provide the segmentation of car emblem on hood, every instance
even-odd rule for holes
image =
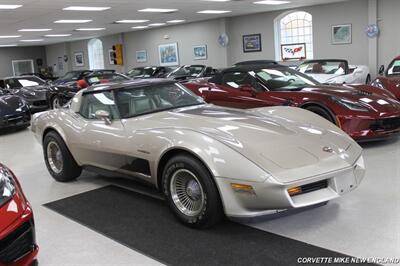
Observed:
[[[327,146],[325,146],[325,148],[324,146],[322,150],[325,152],[332,153],[333,151],[333,149],[331,147]]]

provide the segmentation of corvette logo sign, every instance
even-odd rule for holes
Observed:
[[[285,60],[304,59],[306,58],[306,44],[304,43],[300,43],[302,44],[294,44],[282,45],[282,59]]]

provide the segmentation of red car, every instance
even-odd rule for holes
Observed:
[[[1,164],[0,165],[0,265],[17,266],[28,266],[36,264],[36,258],[38,251],[38,247],[36,244],[33,215],[32,209],[28,201],[27,201],[15,176],[10,169]]]
[[[372,85],[379,88],[388,90],[389,91],[393,94],[394,94],[396,98],[400,100],[400,56],[399,56],[392,60],[392,61],[389,65],[386,71],[385,72],[385,68],[383,65],[380,67],[379,74],[380,76],[375,79],[371,84]]]
[[[378,139],[390,136],[400,132],[400,104],[391,93],[368,85],[340,86],[323,85],[309,77],[299,72],[282,65],[269,64],[264,66],[242,66],[225,69],[209,80],[201,79],[185,83],[184,85],[203,98],[207,102],[223,106],[238,108],[253,108],[269,106],[284,105],[300,107],[318,114],[335,124],[356,140],[360,141]]]

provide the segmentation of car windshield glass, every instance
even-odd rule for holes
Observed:
[[[133,77],[140,76],[147,77],[151,77],[154,71],[154,69],[152,68],[137,68],[130,70],[128,73],[129,76]]]
[[[172,72],[171,73],[172,76],[188,76],[195,77],[198,75],[204,70],[205,66],[197,66],[191,65],[193,66],[183,66],[177,69]]]
[[[8,80],[7,85],[7,87],[12,89],[26,87],[36,86],[40,85],[44,85],[45,83],[44,81],[37,77],[22,77],[20,78],[15,78]]]
[[[389,65],[388,70],[388,75],[400,75],[400,60],[395,60]]]
[[[289,90],[296,90],[301,89],[308,86],[313,86],[319,84],[318,82],[311,78],[297,71],[293,70],[289,68],[281,68],[283,69],[276,68],[271,69],[263,69],[256,72],[249,72],[249,74],[259,79],[266,85],[268,89],[272,91]]]
[[[300,66],[296,69],[302,73],[309,74],[325,74],[340,75],[345,74],[346,69],[346,65],[345,61],[317,61],[315,62],[306,62],[300,65]]]
[[[92,75],[87,77],[87,81],[90,86],[92,85],[101,84],[112,82],[121,81],[130,80],[129,78],[123,75],[119,74],[112,74],[104,73],[106,74]]]
[[[182,107],[204,104],[203,100],[192,92],[179,84],[164,84],[146,87],[127,89],[116,91],[116,98],[119,111],[122,118],[127,118],[145,114],[164,111]]]

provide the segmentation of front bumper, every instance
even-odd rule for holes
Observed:
[[[4,238],[0,239],[0,265],[17,266],[31,266],[36,259],[39,249],[36,243],[35,231],[34,224],[33,214],[29,205],[22,216],[7,228],[8,233]]]
[[[239,182],[239,183],[252,186],[254,193],[236,191],[232,189],[231,184],[238,183],[238,179],[233,179],[217,177],[216,180],[220,192],[226,216],[237,218],[251,218],[275,213],[291,209],[302,208],[319,204],[326,202],[341,196],[355,189],[361,182],[365,173],[365,168],[362,155],[353,166],[333,172],[317,176],[313,176],[306,179],[289,183],[281,183],[274,180],[270,179],[263,183],[247,182]],[[326,187],[318,187],[314,190],[310,190],[298,195],[290,196],[287,189],[301,186],[308,187],[325,182]]]
[[[392,137],[400,134],[400,115],[381,118],[366,117],[352,116],[345,116],[336,118],[339,120],[341,128],[354,139],[359,142],[364,141],[369,141],[383,139]]]
[[[23,112],[15,114],[6,115],[2,117],[0,117],[0,129],[5,129],[19,127],[26,127],[30,125],[31,117],[31,115],[29,111],[25,111],[27,112]]]

